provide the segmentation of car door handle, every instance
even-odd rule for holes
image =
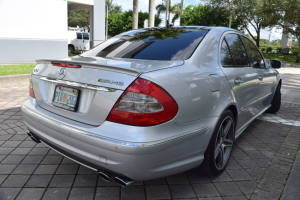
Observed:
[[[263,76],[259,76],[259,80],[262,81],[263,80]]]
[[[243,80],[239,77],[238,77],[234,79],[234,83],[237,85],[242,85],[243,84]]]

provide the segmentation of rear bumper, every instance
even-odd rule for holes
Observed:
[[[54,114],[39,107],[35,100],[29,97],[22,106],[25,124],[40,140],[59,152],[73,159],[98,171],[105,170],[122,175],[137,181],[153,179],[166,176],[188,170],[200,165],[204,158],[204,154],[211,136],[217,117],[201,120],[194,122],[178,124],[182,128],[174,127],[174,136],[156,140],[152,137],[151,141],[146,140],[142,143],[140,137],[148,138],[146,136],[153,127],[134,127],[105,121],[101,126],[92,126],[70,120]],[[130,141],[120,140],[115,135],[133,134],[139,132],[139,141]],[[114,131],[114,139],[107,136],[110,131]],[[164,125],[161,125],[161,135],[164,130]],[[178,133],[177,129],[186,131]],[[159,130],[157,126],[154,130]],[[115,133],[116,129],[119,133]]]

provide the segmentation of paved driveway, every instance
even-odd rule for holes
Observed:
[[[132,200],[155,199],[159,200],[174,199],[187,199],[191,200],[200,199],[212,199],[216,200],[227,199],[233,200],[254,199],[280,199],[298,151],[300,143],[300,104],[288,103],[283,103],[280,111],[275,115],[265,114],[253,122],[237,140],[233,150],[232,157],[225,172],[220,177],[208,177],[198,168],[180,174],[151,181],[137,182],[133,185],[125,188],[121,187],[114,182],[107,183],[100,178],[97,173],[78,164],[60,155],[42,144],[36,144],[26,135],[26,128],[22,122],[20,107],[22,103],[26,98],[28,93],[28,85],[23,86],[0,88],[0,199],[16,199],[20,200],[49,199],[57,200],[64,199],[70,199],[87,200],[91,199],[112,200]],[[299,90],[294,83],[286,82],[284,90],[291,86],[293,90]]]

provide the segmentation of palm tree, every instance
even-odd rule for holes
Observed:
[[[132,25],[132,29],[138,29],[138,0],[133,0],[133,10]]]
[[[155,7],[155,0],[149,0],[149,10],[148,23],[148,27],[154,27],[155,21],[154,9]]]
[[[169,0],[169,8],[168,19],[170,19],[170,13],[173,13],[174,15],[172,19],[172,23],[174,23],[176,19],[177,19],[181,16],[182,12],[182,8],[181,8],[183,4],[183,0],[182,1],[181,3],[176,3],[178,4],[171,5],[171,0]],[[165,13],[166,11],[166,2],[167,1],[163,0],[162,3],[157,5],[156,8],[158,17],[159,17],[161,13]]]

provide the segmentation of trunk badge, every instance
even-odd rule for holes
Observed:
[[[63,79],[66,75],[67,71],[67,69],[66,68],[62,68],[59,73],[59,78]]]
[[[98,79],[98,82],[106,83],[118,85],[123,86],[124,84],[124,82],[115,81],[106,79],[100,79],[102,78]]]

